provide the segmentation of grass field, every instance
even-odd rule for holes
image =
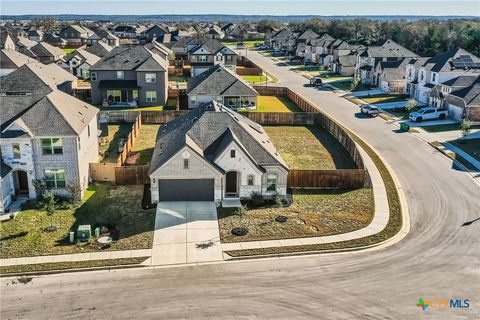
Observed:
[[[129,156],[126,161],[127,164],[132,165],[144,165],[149,164],[152,156],[155,145],[156,140],[155,139],[160,125],[142,125],[140,132],[136,139],[132,149]]]
[[[315,127],[287,126],[263,126],[279,153],[291,169],[348,169],[356,167],[347,150],[329,133],[323,129]]]
[[[153,241],[153,233],[156,209],[144,210],[140,207],[143,193],[143,186],[119,186],[107,183],[96,183],[89,187],[82,203],[76,206],[71,206],[67,208],[58,208],[52,218],[52,224],[58,228],[53,232],[43,230],[50,226],[51,222],[44,208],[35,201],[27,202],[23,210],[19,212],[14,220],[4,222],[0,225],[2,249],[0,251],[0,258],[8,258],[45,255],[68,254],[98,251],[94,243],[70,244],[68,240],[70,230],[76,232],[78,225],[89,224],[93,227],[110,225],[110,230],[115,229],[118,233],[118,239],[113,242],[110,248],[104,250],[127,250],[151,248]]]
[[[269,78],[264,74],[262,75],[242,75],[241,77],[245,80],[252,84],[258,84],[265,83],[269,81]]]
[[[236,212],[237,208],[218,208],[221,242],[228,242],[268,240],[305,237],[322,236],[344,233],[360,229],[368,225],[373,217],[374,207],[372,189],[368,188],[353,190],[300,190],[294,192],[293,203],[290,207],[279,208],[273,207],[248,210],[244,216],[240,217]],[[246,227],[249,232],[246,236],[239,237],[231,234],[231,230],[236,227]],[[287,217],[287,223],[276,223],[275,218],[280,215]]]
[[[258,96],[258,102],[257,109],[250,112],[303,112],[296,104],[286,97],[280,96]],[[238,110],[241,111],[243,110]]]
[[[109,131],[108,137],[103,137],[99,139],[99,152],[101,156],[100,161],[104,163],[113,163],[117,162],[119,154],[118,151],[119,142],[122,138],[126,139],[130,133],[132,129],[133,123],[122,123],[120,124],[109,124],[108,127]]]

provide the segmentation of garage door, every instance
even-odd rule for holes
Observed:
[[[159,179],[159,201],[214,201],[214,179]]]

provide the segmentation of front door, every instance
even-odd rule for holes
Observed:
[[[228,197],[237,197],[238,195],[238,175],[236,171],[231,171],[226,173],[226,185],[225,196]]]
[[[20,171],[17,171],[18,183],[18,191],[21,195],[22,194],[28,193],[28,177],[27,172],[18,170]]]

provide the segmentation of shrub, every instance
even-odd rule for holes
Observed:
[[[471,122],[467,120],[464,119],[461,124],[461,128],[462,136],[464,137],[468,135],[470,133],[471,129]]]
[[[42,200],[47,190],[47,188],[46,183],[44,179],[35,179],[31,181],[34,187],[36,194],[38,200]]]
[[[259,192],[253,191],[251,194],[251,200],[254,205],[259,206],[263,205],[265,201],[263,195],[262,196]]]
[[[407,102],[405,107],[406,111],[411,112],[415,110],[417,106],[417,103],[415,99],[409,99]]]
[[[353,90],[357,89],[360,85],[360,79],[357,77],[355,77],[352,82],[351,85],[351,90]]]

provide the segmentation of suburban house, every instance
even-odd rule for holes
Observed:
[[[266,44],[275,51],[279,51],[283,50],[287,52],[291,52],[295,50],[295,36],[292,31],[287,28],[283,28],[275,33],[270,37],[266,38]]]
[[[61,37],[67,41],[69,46],[80,46],[86,43],[88,38],[92,35],[93,35],[93,31],[85,27],[79,25],[73,24],[75,25],[70,25],[66,27],[60,31],[60,37]]]
[[[53,46],[62,48],[67,46],[68,43],[69,42],[56,35],[52,34],[44,34],[43,39],[43,41]]]
[[[15,44],[12,38],[7,31],[3,31],[3,29],[1,33],[0,31],[0,49],[16,50],[15,49]]]
[[[167,201],[214,201],[218,203],[227,198],[250,198],[254,192],[267,197],[273,197],[277,195],[286,196],[288,167],[276,150],[262,126],[227,108],[215,101],[211,101],[160,127],[158,132],[149,172],[152,202]]]
[[[215,65],[222,64],[229,68],[234,69],[236,68],[236,63],[237,57],[236,53],[215,39],[210,39],[199,44],[188,51],[188,55],[191,66],[191,74],[193,78],[204,72]]]
[[[38,42],[43,41],[44,33],[40,30],[36,29],[28,32],[28,39],[32,41]]]
[[[355,69],[355,77],[365,84],[376,84],[377,80],[374,72],[377,65],[380,61],[394,61],[401,60],[404,58],[411,58],[418,57],[418,55],[393,41],[388,39],[377,43],[377,44],[358,51],[357,59]]]
[[[62,49],[53,46],[45,42],[40,42],[30,48],[30,51],[38,61],[45,64],[56,63],[64,58],[65,53]]]
[[[209,37],[213,39],[222,39],[225,37],[225,33],[219,26],[215,25],[214,25],[209,28],[208,33]]]
[[[68,64],[70,68],[70,72],[74,75],[80,78],[87,79],[89,78],[89,71],[90,67],[100,60],[101,58],[95,55],[90,53],[84,49],[79,48],[67,56],[65,60]]]
[[[229,69],[219,64],[202,73],[188,82],[187,88],[187,92],[189,104],[189,108],[195,108],[203,104],[214,100],[230,108],[235,109],[241,107],[256,109],[258,93],[253,87],[239,76]]]
[[[16,70],[20,67],[27,63],[36,62],[36,60],[14,50],[8,49],[2,49],[0,52],[0,77],[3,77]]]
[[[433,87],[451,79],[464,75],[477,75],[480,71],[480,58],[460,48],[455,48],[427,59],[421,60],[422,63],[410,63],[406,65],[406,92],[413,98],[421,102],[425,103],[429,102],[430,93]]]
[[[15,50],[34,58],[35,56],[30,50],[31,48],[37,44],[37,42],[29,40],[28,38],[19,36],[14,39],[15,45]]]
[[[357,51],[352,51],[352,52],[346,55],[341,55],[336,58],[331,64],[331,67],[332,71],[340,75],[345,76],[353,76],[355,72],[355,67]]]
[[[97,116],[98,109],[79,100],[57,89],[57,82],[64,82],[57,77],[62,77],[64,71],[55,65],[38,66],[32,71],[31,65],[40,63],[27,64],[0,80],[0,120],[0,130],[2,138],[0,143],[2,162],[0,212],[9,206],[15,196],[33,198],[38,197],[33,180],[43,180],[48,188],[56,194],[67,195],[67,186],[75,184],[80,187],[82,197],[89,181],[89,162],[98,162]],[[51,72],[56,67],[59,73]]]
[[[175,53],[175,59],[180,60],[188,60],[189,51],[205,42],[210,39],[204,36],[196,35],[198,36],[189,36],[183,37],[170,46],[170,49]]]
[[[305,58],[305,54],[306,48],[308,44],[311,40],[319,38],[320,36],[312,30],[308,29],[302,33],[297,37],[295,41],[296,47],[295,55],[301,57]]]
[[[305,57],[306,61],[310,61],[315,62],[322,66],[327,66],[332,61],[327,61],[326,60],[324,64],[324,58],[328,55],[327,48],[331,44],[336,39],[327,34],[324,34],[322,37],[308,41],[305,51]]]
[[[113,49],[113,47],[103,42],[98,42],[88,47],[84,50],[99,57],[103,57]]]
[[[120,45],[120,38],[113,34],[108,30],[103,28],[96,28],[93,34],[88,37],[86,41],[87,45],[87,46],[91,46],[99,42],[104,43],[112,47],[115,47]]]
[[[437,108],[449,110],[449,117],[458,121],[465,119],[476,122],[480,122],[480,74],[474,75],[460,76],[446,81],[436,86],[432,89],[430,94],[429,105]]]
[[[143,37],[146,42],[151,42],[156,38],[160,36],[165,34],[169,34],[170,32],[167,27],[163,27],[156,24],[155,24],[146,29],[143,33]]]
[[[145,45],[146,48],[152,52],[158,55],[163,59],[170,61],[175,59],[175,56],[172,50],[167,47],[166,46],[155,41],[152,41],[152,42]]]
[[[380,61],[376,66],[373,77],[374,81],[372,84],[387,93],[403,93],[405,85],[405,71],[406,65],[409,60],[408,58],[398,60],[394,61]]]
[[[149,106],[160,105],[164,105],[168,97],[168,61],[162,58],[141,45],[136,45],[132,46],[122,46],[116,47],[102,58],[90,68],[90,76],[92,99],[92,104],[117,105]]]

